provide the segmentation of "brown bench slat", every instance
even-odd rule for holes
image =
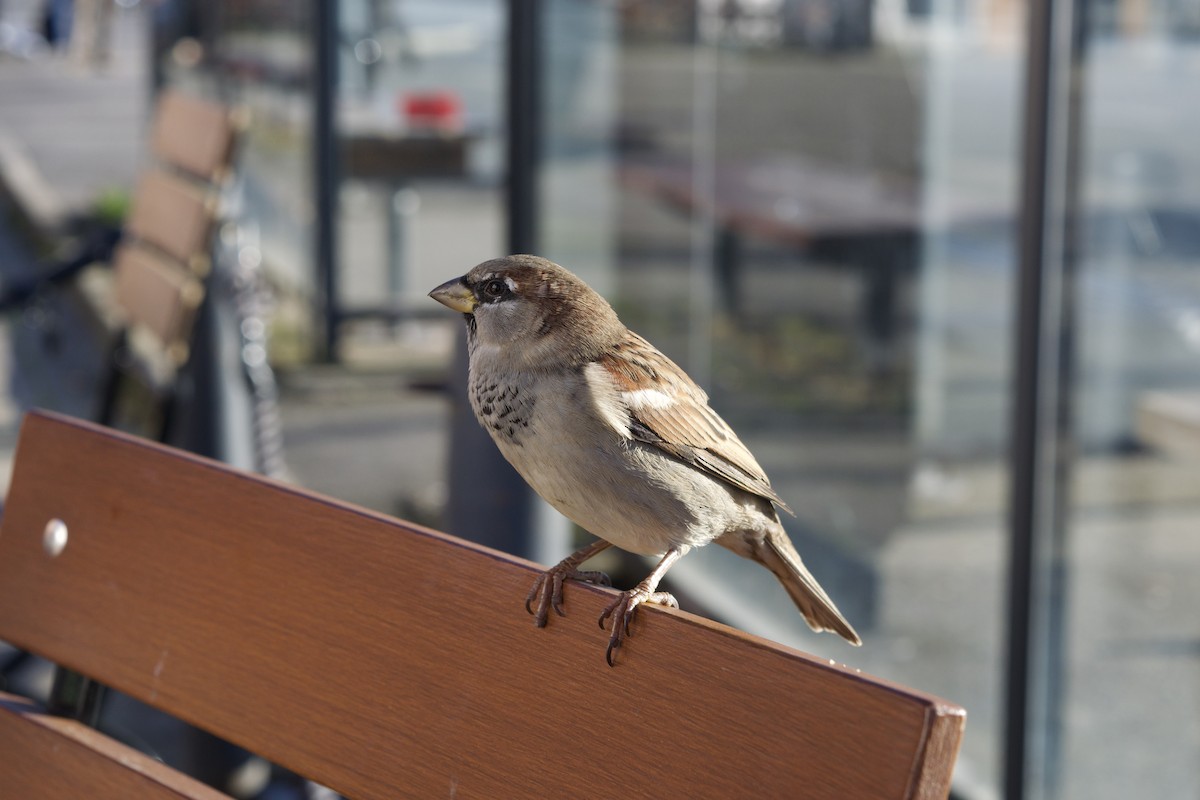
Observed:
[[[197,186],[160,169],[150,169],[140,178],[126,228],[136,238],[154,245],[176,260],[199,274],[205,274],[208,264],[209,238],[213,220],[213,204],[211,198]]]
[[[180,362],[185,354],[195,316],[204,295],[203,285],[191,273],[144,247],[135,243],[121,245],[114,259],[115,287],[115,299],[131,324],[141,324],[153,332],[165,348],[179,352],[176,360]]]
[[[440,534],[81,422],[35,412],[22,427],[14,478],[0,531],[0,637],[92,676],[353,797],[689,796],[802,796],[814,798],[945,797],[964,721],[961,709],[938,699],[862,675],[683,612],[646,607],[615,669],[607,666],[597,618],[612,590],[570,585],[565,617],[537,630],[521,606],[537,568],[526,562]],[[43,532],[52,517],[69,526],[68,544],[56,558],[43,551]]]
[[[206,180],[219,180],[223,175],[229,162],[237,128],[234,118],[226,108],[177,91],[171,91],[161,95],[155,121],[150,137],[151,150],[158,159]]]
[[[229,800],[228,796],[181,774],[158,761],[77,722],[48,715],[25,699],[0,692],[0,786],[5,797],[29,800],[68,798],[136,798],[148,800]]]

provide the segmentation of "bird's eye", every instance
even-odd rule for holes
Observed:
[[[508,287],[501,279],[491,279],[484,284],[483,288],[483,292],[487,297],[495,299],[503,296],[506,292]]]

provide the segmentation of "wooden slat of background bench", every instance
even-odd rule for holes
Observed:
[[[194,319],[204,295],[203,284],[183,267],[136,243],[120,245],[114,259],[115,298],[130,324],[141,324],[154,333],[165,349],[186,348]]]
[[[154,759],[117,742],[76,721],[49,716],[24,699],[0,692],[0,787],[4,797],[25,800],[45,798],[137,798],[141,800],[231,800],[227,796],[177,772]]]
[[[219,180],[227,169],[235,139],[237,123],[227,108],[180,92],[165,92],[161,97],[154,127],[150,136],[151,150],[158,159],[208,181]]]
[[[201,274],[206,271],[207,263],[196,265],[198,258],[208,256],[209,240],[213,219],[213,199],[198,186],[160,169],[149,169],[140,177],[129,217],[125,227],[137,239],[151,243],[182,264]]]
[[[356,798],[449,795],[461,797],[582,796],[800,796],[816,798],[945,797],[964,721],[961,710],[943,701],[860,675],[683,612],[644,608],[615,669],[604,664],[604,636],[595,623],[611,592],[581,585],[570,585],[565,617],[538,631],[521,606],[535,566],[443,535],[241,473],[199,458],[55,416],[33,414],[25,422],[0,536],[0,637],[100,680]],[[42,532],[50,518],[63,519],[71,531],[65,551],[54,559],[43,551]]]

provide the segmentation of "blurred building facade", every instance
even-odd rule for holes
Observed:
[[[241,160],[244,246],[298,302],[284,308],[278,358],[366,361],[383,369],[427,359],[449,364],[460,331],[424,298],[428,288],[516,245],[565,264],[610,298],[625,320],[696,376],[799,514],[787,524],[805,557],[865,637],[861,652],[809,633],[785,596],[753,567],[714,551],[688,555],[671,576],[696,609],[744,628],[956,700],[971,712],[957,791],[964,797],[1105,798],[1188,795],[1200,776],[1200,308],[1200,151],[1193,144],[1200,113],[1200,19],[1183,4],[917,0],[544,0],[346,0],[330,5],[248,0],[154,5],[157,82],[192,85],[250,108],[252,121]],[[565,551],[563,528],[535,507],[525,552],[550,560]],[[363,451],[382,470],[409,454]],[[470,434],[439,416],[438,441]],[[537,69],[514,67],[513,42]],[[451,480],[450,505],[467,502]]]

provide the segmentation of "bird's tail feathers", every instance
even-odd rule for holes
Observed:
[[[853,645],[858,646],[862,643],[859,636],[806,567],[781,525],[753,544],[753,558],[768,568],[782,584],[810,627],[816,632],[827,631],[835,633]]]

